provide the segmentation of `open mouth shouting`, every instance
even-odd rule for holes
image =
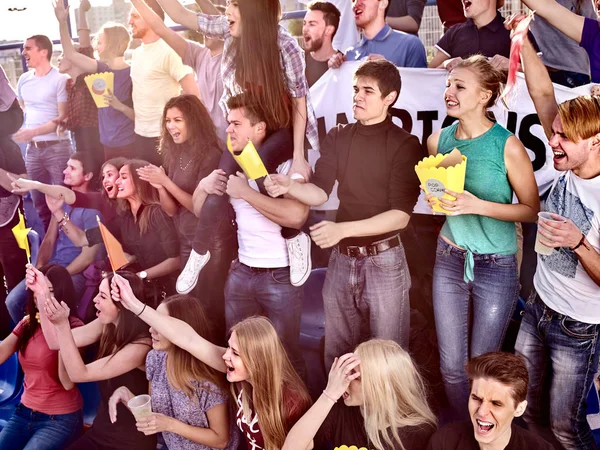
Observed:
[[[463,0],[463,9],[465,12],[468,11],[472,4],[473,3],[469,0]]]
[[[563,159],[567,156],[563,151],[553,149],[554,161],[559,161]]]
[[[484,421],[477,419],[476,418],[477,428],[477,432],[482,435],[488,435],[492,431],[495,426],[493,423]]]

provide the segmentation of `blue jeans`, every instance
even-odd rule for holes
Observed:
[[[14,413],[0,434],[0,449],[5,450],[62,450],[81,435],[83,424],[82,414],[81,410],[70,414],[49,415],[32,410],[19,403],[16,408]]]
[[[72,151],[70,140],[63,140],[59,143],[45,148],[38,149],[30,143],[27,145],[25,161],[28,177],[33,180],[48,184],[54,184],[58,185],[63,184],[64,175],[63,174]],[[50,222],[51,214],[46,204],[45,195],[37,190],[31,191],[32,199],[37,212],[44,225],[46,231]]]
[[[440,367],[449,404],[452,410],[454,420],[465,420],[469,418],[467,406],[470,389],[465,367],[469,359],[485,353],[500,350],[505,334],[518,299],[519,284],[516,255],[474,254],[474,281],[465,284],[464,275],[465,251],[452,246],[439,237],[436,253],[436,261],[433,274],[433,299],[434,313],[440,356]]]
[[[351,257],[341,253],[338,248],[334,248],[330,257],[323,290],[325,317],[325,363],[328,370],[331,366],[334,358],[353,351],[358,344],[371,338],[376,338],[393,340],[408,350],[410,319],[409,292],[411,282],[403,246],[401,244],[374,256],[362,257]]]
[[[16,324],[23,318],[26,313],[27,306],[28,292],[26,288],[26,283],[24,278],[20,283],[11,290],[6,299],[6,307],[12,320]],[[85,279],[82,272],[71,277],[74,286],[76,298],[78,302],[83,294],[85,287]]]
[[[303,288],[293,286],[290,282],[290,272],[289,267],[285,267],[266,271],[249,267],[241,263],[236,259],[233,263],[225,287],[225,302],[226,324],[228,329],[245,318],[257,315],[264,315],[269,318],[282,342],[293,365],[300,376],[305,378],[306,369],[304,360],[300,350],[299,338],[303,296]]]
[[[529,388],[527,396],[528,405],[524,418],[531,428],[535,428],[542,425],[547,415],[542,408],[544,392],[544,380],[547,375],[551,377],[549,396],[549,411],[550,427],[555,437],[565,449],[597,449],[596,442],[586,419],[586,398],[593,381],[598,365],[600,349],[598,345],[598,336],[600,325],[584,323],[554,311],[545,305],[534,290],[527,304],[515,346],[516,353],[524,357],[529,374]]]

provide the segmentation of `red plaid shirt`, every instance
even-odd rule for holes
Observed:
[[[79,128],[98,127],[98,114],[96,105],[86,84],[84,78],[90,74],[85,73],[78,76],[75,81],[69,78],[66,87],[68,96],[67,105],[67,114],[63,124],[67,129],[72,130]],[[78,51],[88,57],[93,57],[93,51],[92,47],[86,47],[78,49]]]

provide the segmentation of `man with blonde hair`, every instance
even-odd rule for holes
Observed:
[[[596,443],[586,419],[586,397],[598,367],[600,348],[598,341],[600,326],[600,97],[594,96],[579,97],[557,105],[549,74],[527,39],[523,46],[522,57],[528,89],[553,152],[554,167],[559,173],[552,187],[543,209],[551,214],[553,221],[540,219],[538,226],[542,244],[553,249],[549,255],[538,254],[534,284],[535,288],[528,302],[516,343],[516,351],[525,358],[531,382],[527,398],[530,406],[523,417],[532,426],[538,426],[543,420],[542,398],[545,375],[551,377],[549,407],[550,429],[565,449],[596,449]]]

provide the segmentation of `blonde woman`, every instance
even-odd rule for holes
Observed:
[[[424,450],[437,425],[437,420],[428,406],[423,382],[410,356],[395,341],[374,339],[359,345],[354,352],[336,358],[330,371],[327,387],[313,406],[292,428],[283,446],[283,450],[305,450],[312,447],[314,439],[320,444],[331,443],[337,447],[344,445],[379,450]],[[343,405],[337,402],[343,398]]]
[[[237,404],[236,421],[243,434],[249,450],[280,450],[291,427],[306,411],[310,405],[310,398],[305,386],[291,365],[283,346],[270,321],[263,317],[252,317],[244,320],[232,327],[227,349],[214,345],[196,332],[190,325],[183,321],[160,313],[138,300],[132,291],[128,281],[118,275],[113,278],[112,291],[113,298],[117,298],[125,308],[133,312],[152,327],[153,331],[218,371],[225,372]]]
[[[104,160],[119,157],[125,157],[130,158],[135,156],[134,142],[135,138],[134,129],[134,113],[132,99],[132,84],[129,65],[124,59],[124,55],[128,47],[131,39],[128,31],[123,25],[111,22],[104,24],[96,36],[95,45],[99,59],[91,58],[77,52],[69,35],[67,23],[69,12],[61,0],[54,3],[55,14],[60,26],[60,36],[65,58],[84,72],[94,73],[109,72],[114,73],[114,87],[112,91],[106,91],[104,97],[109,108],[98,108],[98,121],[100,133],[100,140],[104,147]],[[86,23],[79,23],[80,29],[88,27]]]

